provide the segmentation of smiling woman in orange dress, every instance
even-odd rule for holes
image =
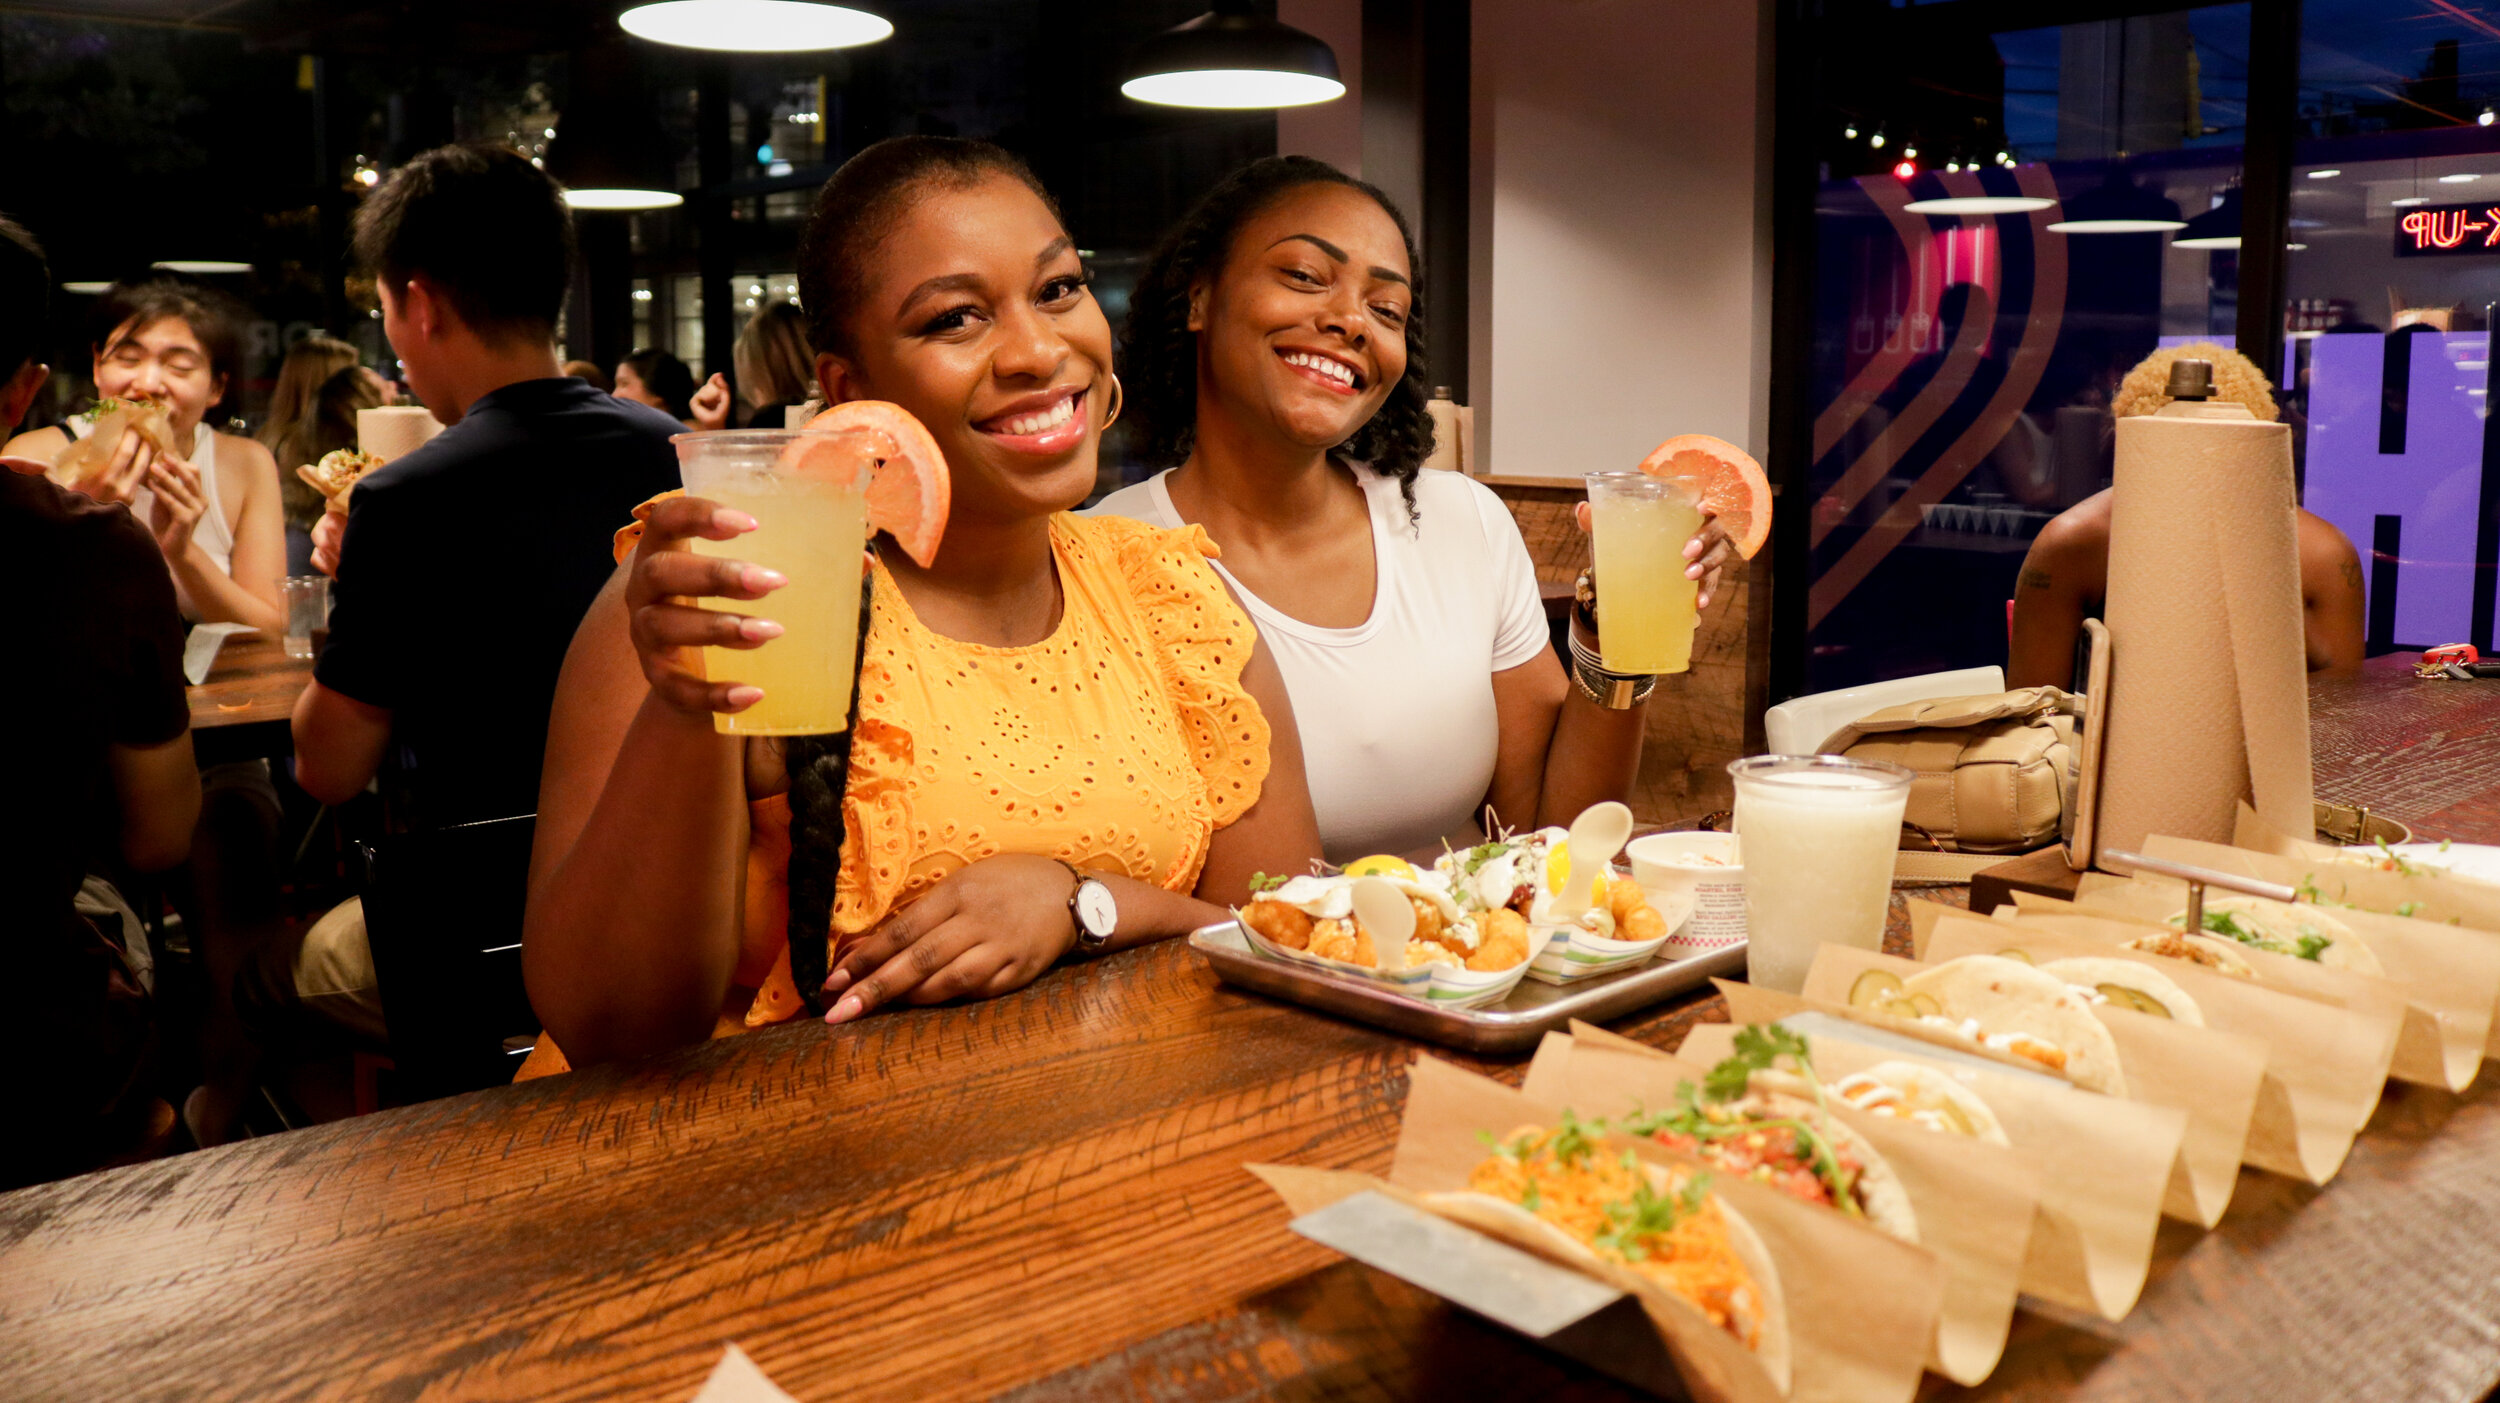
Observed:
[[[1114,403],[1110,331],[1056,210],[1020,161],[984,143],[915,136],[879,143],[850,160],[821,191],[801,254],[802,295],[826,401],[891,400],[926,424],[950,470],[953,506],[941,547],[925,569],[893,548],[880,553],[847,773],[819,745],[716,735],[711,717],[753,705],[758,688],[696,675],[676,661],[691,646],[752,647],[773,637],[774,571],[672,548],[692,538],[733,542],[753,520],[693,496],[656,500],[620,541],[620,569],[574,639],[551,715],[524,948],[529,993],[548,1030],[529,1072],[646,1053],[796,1013],[787,941],[791,892],[829,894],[828,1021],[843,1022],[886,1004],[992,996],[1023,986],[1065,955],[1168,937],[1221,918],[1255,871],[1301,870],[1318,851],[1289,705],[1273,663],[1211,569],[1204,533],[1070,516],[1094,480],[1099,432]],[[737,601],[738,615],[689,606],[687,596]]]

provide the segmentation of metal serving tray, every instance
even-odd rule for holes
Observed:
[[[1259,955],[1249,944],[1237,921],[1227,920],[1193,931],[1188,940],[1222,980],[1251,990],[1459,1050],[1486,1054],[1530,1051],[1547,1031],[1563,1028],[1572,1018],[1600,1022],[1632,1013],[1700,986],[1715,976],[1740,974],[1746,961],[1744,944],[1674,962],[1650,960],[1623,971],[1560,986],[1525,979],[1505,1000],[1471,1010],[1439,1007],[1349,979],[1339,979],[1302,965]]]

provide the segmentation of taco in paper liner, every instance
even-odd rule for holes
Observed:
[[[1710,1189],[1707,1172],[1661,1166],[1594,1144],[1588,1127],[1566,1117],[1561,1128],[1523,1127],[1502,1141],[1470,1174],[1468,1190],[1424,1194],[1419,1199],[1429,1210],[1519,1248],[1649,1298],[1670,1295],[1753,1352],[1782,1385],[1789,1375],[1789,1332],[1776,1267],[1755,1229]]]
[[[1755,1071],[1743,1095],[1716,1104],[1697,1098],[1673,1110],[1630,1118],[1625,1129],[1700,1160],[1729,1177],[1752,1180],[1806,1203],[1857,1217],[1893,1237],[1915,1244],[1920,1240],[1916,1213],[1895,1169],[1856,1129],[1831,1116],[1814,1099],[1814,1087],[1801,1077],[1785,1072]]]
[[[1825,1092],[1864,1112],[1905,1120],[1940,1133],[1957,1134],[2000,1146],[2010,1146],[2010,1140],[1993,1110],[1976,1091],[1936,1068],[1903,1060],[1888,1060],[1852,1073],[1826,1085]]]
[[[2114,957],[2074,957],[2050,961],[2039,968],[2076,988],[2092,990],[2110,1004],[2200,1027],[2206,1023],[2194,998],[2163,973],[2142,962]]]
[[[2256,971],[2240,953],[2237,943],[2214,936],[2177,931],[2151,933],[2126,942],[2123,948],[2161,957],[2195,964],[2227,977],[2253,982],[2257,980]]]
[[[343,512],[348,509],[348,500],[357,482],[367,472],[382,465],[383,458],[351,448],[340,448],[327,453],[315,464],[297,466],[296,471],[299,478],[322,495],[330,511]]]
[[[2022,961],[1991,955],[1971,955],[1920,970],[1904,979],[1884,970],[1869,970],[1859,976],[1848,996],[1851,1006],[1910,1020],[1976,1046],[2030,1062],[2082,1088],[2122,1097],[2127,1090],[2114,1037],[2092,1014],[2089,1002],[2062,980]]]
[[[151,400],[104,399],[83,413],[91,428],[84,437],[75,437],[54,459],[45,476],[56,485],[84,493],[99,485],[110,471],[114,456],[125,433],[134,432],[160,453],[174,453],[169,411]]]
[[[1527,923],[1500,913],[1467,914],[1435,881],[1380,874],[1357,878],[1342,876],[1297,876],[1259,893],[1235,912],[1245,927],[1275,947],[1329,961],[1393,974],[1438,965],[1487,974],[1525,965],[1531,954]],[[1414,933],[1402,949],[1383,950],[1353,912],[1353,890],[1356,880],[1385,882],[1406,896],[1416,918]]]
[[[2310,903],[2283,903],[2260,897],[2235,896],[2208,900],[2204,907],[2204,931],[2255,948],[2309,960],[2328,968],[2339,968],[2380,977],[2385,972],[2372,950],[2349,926]],[[2184,926],[2186,914],[2184,909],[2170,916],[2171,925]]]

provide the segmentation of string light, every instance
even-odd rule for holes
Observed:
[[[1870,148],[1881,150],[1885,144],[1886,138],[1882,131],[1878,130],[1869,137]]]
[[[1911,145],[1905,145],[1902,153],[1905,160],[1914,160],[1918,154],[1918,148],[1913,144]]]
[[[1907,181],[1915,177],[1917,173],[1917,167],[1914,161],[1909,159],[1903,159],[1892,168],[1892,174],[1900,180]]]
[[[2500,114],[2496,114],[2494,108],[2487,105],[2479,114],[2476,120],[2478,126],[2489,127],[2493,125],[2496,120],[2500,120]]]
[[[1859,130],[1853,122],[1844,125],[1844,135],[1845,139],[1856,140],[1859,135]]]

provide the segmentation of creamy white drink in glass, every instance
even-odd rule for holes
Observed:
[[[1887,917],[1894,862],[1912,773],[1901,766],[1832,756],[1759,756],[1733,762],[1736,829],[1743,845],[1749,982],[1788,993],[1799,993],[1818,947],[1826,941],[1867,949],[1879,949]]]

